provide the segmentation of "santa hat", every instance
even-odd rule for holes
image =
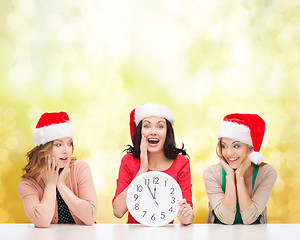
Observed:
[[[56,139],[67,137],[71,137],[72,139],[74,138],[73,134],[73,130],[68,116],[67,113],[63,112],[58,112],[60,113],[53,112],[55,113],[44,113],[40,118],[33,133],[33,137],[35,146],[37,146],[45,144]]]
[[[165,106],[152,103],[146,103],[132,110],[130,114],[130,126],[131,140],[133,137],[137,127],[141,120],[147,117],[155,116],[156,117],[162,117],[168,120],[171,124],[172,125],[174,125],[174,119],[171,110],[167,107]]]
[[[263,119],[259,115],[255,114],[244,114],[237,113],[233,114],[230,114],[224,117],[223,122],[219,128],[218,133],[218,138],[222,138],[221,137],[233,139],[247,144],[253,148],[253,152],[249,153],[249,159],[255,164],[260,164],[263,159],[263,154],[259,153],[260,149],[263,139],[265,131],[265,123]]]

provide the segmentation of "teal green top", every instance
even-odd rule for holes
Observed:
[[[239,207],[239,203],[237,201],[236,208],[236,212],[235,219],[233,224],[243,224],[243,223]],[[253,190],[259,167],[258,165],[254,165],[253,171],[252,184],[252,190]],[[224,169],[222,167],[222,189],[225,193],[226,183],[226,175],[227,175]],[[214,223],[218,223],[223,224],[217,217],[214,212],[215,211],[212,211],[215,217]],[[256,220],[256,221],[251,224],[260,224],[260,222],[261,214]]]

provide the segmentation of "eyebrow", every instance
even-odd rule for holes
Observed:
[[[239,141],[236,141],[232,142],[232,144],[239,143],[241,142]],[[227,145],[227,143],[223,141],[220,142]]]
[[[165,121],[161,120],[156,123],[165,123]]]
[[[55,139],[54,141],[56,141],[63,142],[63,141],[59,139]],[[73,142],[73,140],[71,139],[67,142]]]
[[[159,120],[156,124],[162,123],[166,123],[162,120]],[[144,120],[143,123],[147,122],[150,123],[152,123],[148,120]]]

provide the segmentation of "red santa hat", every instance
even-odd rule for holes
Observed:
[[[56,139],[67,137],[71,137],[73,140],[74,136],[73,131],[68,115],[64,112],[57,112],[59,113],[53,112],[55,113],[44,113],[40,118],[33,133],[33,137],[35,146],[37,146],[45,144]]]
[[[133,137],[137,127],[141,120],[147,117],[155,116],[156,117],[162,117],[168,120],[171,124],[172,125],[174,125],[174,119],[171,110],[167,107],[162,105],[151,103],[146,103],[132,110],[130,114],[130,126],[131,140]]]
[[[259,153],[260,149],[263,139],[265,131],[265,123],[263,119],[259,115],[255,114],[247,114],[233,113],[235,114],[230,114],[224,117],[223,122],[219,128],[218,133],[218,138],[222,138],[221,137],[233,139],[247,144],[252,147],[253,147],[253,151],[249,155],[249,159],[255,164],[260,164],[263,159],[263,154]]]

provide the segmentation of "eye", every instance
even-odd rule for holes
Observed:
[[[60,147],[62,145],[60,143],[56,143],[54,144],[56,147]]]
[[[73,142],[71,142],[70,141],[69,146],[73,146]]]
[[[148,129],[149,128],[151,127],[147,124],[143,126],[145,127],[144,128]]]
[[[159,129],[163,129],[165,127],[163,125],[159,125],[158,127]]]
[[[227,147],[228,146],[222,145],[221,144],[221,148],[226,149]]]
[[[235,147],[236,149],[240,147],[240,145],[234,145],[234,149]]]

